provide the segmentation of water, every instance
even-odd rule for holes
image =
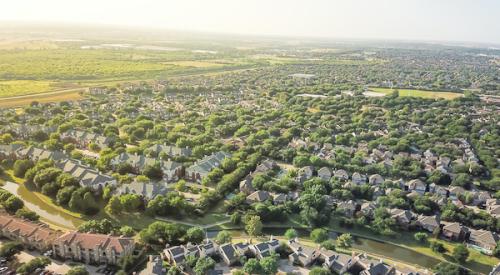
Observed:
[[[23,184],[20,185],[12,182],[6,181],[1,188],[6,190],[23,200],[25,207],[32,211],[36,212],[40,216],[41,220],[64,228],[71,229],[75,229],[84,221],[80,219],[59,210],[44,202],[31,191]]]

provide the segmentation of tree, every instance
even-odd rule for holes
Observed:
[[[126,194],[119,196],[119,198],[120,202],[123,207],[123,210],[128,212],[132,212],[136,211],[139,207],[141,205],[142,201],[140,196],[136,194]]]
[[[231,234],[229,231],[223,230],[218,233],[215,239],[215,242],[220,245],[221,244],[223,244],[231,242],[232,239]]]
[[[89,275],[89,273],[84,266],[79,265],[71,268],[66,274],[67,275]]]
[[[431,250],[437,253],[442,253],[446,252],[446,249],[442,243],[438,242],[434,241],[436,242],[431,242],[430,245]]]
[[[9,259],[23,250],[23,246],[22,243],[18,242],[7,242],[0,247],[0,257],[5,257],[3,258]]]
[[[122,270],[126,272],[126,274],[129,274],[129,272],[134,266],[136,262],[136,258],[132,255],[127,255],[120,258],[119,257],[118,264],[121,269]]]
[[[500,241],[498,242],[497,243],[495,249],[493,251],[493,255],[497,257],[500,257]]]
[[[158,180],[162,179],[163,175],[163,173],[159,166],[160,165],[146,165],[143,171],[143,175],[144,175],[151,179]]]
[[[163,244],[168,243],[170,244],[179,243],[179,239],[183,237],[186,233],[185,228],[178,225],[158,221],[151,224],[146,228],[140,231],[139,235],[141,239],[144,243],[153,244]]]
[[[452,255],[455,260],[460,263],[464,263],[466,262],[468,257],[469,257],[469,250],[462,244],[458,245],[454,248]]]
[[[28,262],[21,265],[16,271],[18,273],[25,275],[33,274],[34,272],[37,268],[44,268],[50,264],[51,262],[50,258],[44,257],[38,257],[33,259]]]
[[[193,243],[201,243],[203,240],[205,236],[205,234],[204,230],[200,227],[192,227],[187,230],[186,236],[186,240]]]
[[[330,271],[324,268],[318,267],[314,267],[314,268],[310,270],[309,275],[328,275],[333,274]]]
[[[15,213],[24,206],[24,202],[20,199],[12,195],[8,198],[2,204],[2,205],[5,209],[8,212],[12,214]]]
[[[454,264],[446,262],[440,262],[434,269],[435,275],[466,275],[470,274],[468,271]]]
[[[314,229],[310,234],[310,238],[315,242],[318,243],[322,243],[322,242],[327,240],[328,238],[328,233],[325,229],[317,228],[318,229]]]
[[[20,160],[16,160],[13,166],[13,172],[14,176],[24,178],[25,174],[26,173],[28,169],[32,168],[34,165],[32,161],[31,160],[27,160],[19,159]]]
[[[260,274],[261,270],[261,266],[258,260],[254,258],[251,258],[245,263],[242,269],[246,274]]]
[[[261,234],[263,225],[259,216],[251,216],[247,221],[245,227],[245,229],[250,236],[257,236]]]
[[[91,220],[87,221],[79,226],[78,229],[79,232],[95,233],[104,234],[109,234],[114,231],[114,227],[113,223],[109,220],[107,219],[104,219],[100,220]]]
[[[415,240],[416,240],[421,243],[425,243],[427,241],[428,235],[426,233],[422,232],[418,232],[414,234],[414,236]]]
[[[193,270],[194,270],[195,274],[198,275],[203,275],[207,273],[207,272],[215,267],[215,262],[212,258],[208,257],[203,257],[198,260]]]
[[[275,254],[272,255],[267,257],[262,258],[260,262],[261,269],[263,274],[270,275],[276,274],[278,270],[278,256]]]
[[[335,251],[335,241],[328,239],[330,240],[327,240],[321,243],[321,246],[326,249],[329,250]]]
[[[123,208],[120,199],[116,196],[112,196],[108,202],[105,208],[106,211],[113,215],[115,215],[120,214]]]
[[[76,187],[71,186],[69,187],[65,187],[59,190],[56,196],[56,198],[57,204],[62,205],[67,205],[69,202],[71,198],[73,193],[76,189]]]
[[[34,221],[38,221],[39,219],[39,215],[35,212],[25,209],[20,209],[16,211],[15,215],[18,217],[29,220]]]
[[[352,238],[350,234],[348,233],[344,233],[339,236],[336,241],[337,246],[345,248],[347,248],[351,247],[352,243]]]
[[[123,226],[119,230],[121,234],[127,237],[131,237],[135,235],[135,232],[133,228],[129,226],[125,226],[127,225]]]
[[[294,238],[298,237],[298,234],[296,230],[292,228],[288,229],[285,233],[285,237],[289,240],[296,239]]]

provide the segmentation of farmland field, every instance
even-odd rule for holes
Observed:
[[[30,94],[42,93],[47,92],[53,89],[54,82],[48,81],[19,80],[10,80],[6,81],[0,81],[0,97],[7,97],[23,95]]]
[[[400,96],[406,97],[410,96],[411,97],[415,97],[428,98],[437,99],[439,98],[451,100],[462,96],[462,94],[461,93],[457,93],[440,91],[427,91],[423,90],[405,89],[401,89],[379,88],[370,88],[371,91],[379,93],[388,94],[392,93],[394,90],[398,90]]]
[[[180,49],[173,51],[159,51],[139,49],[96,49],[92,48],[84,49],[80,48],[78,44],[70,44],[44,43],[40,42],[29,42],[30,47],[17,43],[15,47],[0,47],[0,98],[39,94],[71,88],[83,87],[90,82],[92,86],[110,83],[118,83],[126,81],[148,80],[176,75],[203,73],[236,69],[253,65],[236,61],[225,61],[215,54],[195,52]]]

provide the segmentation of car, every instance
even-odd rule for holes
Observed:
[[[49,250],[50,251],[46,251],[43,255],[47,257],[51,257],[53,255],[53,251]]]
[[[8,267],[1,267],[0,270],[0,272],[4,272],[8,270]]]

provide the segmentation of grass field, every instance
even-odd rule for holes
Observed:
[[[405,97],[416,97],[436,99],[440,98],[445,99],[451,100],[462,96],[462,94],[461,93],[457,93],[441,91],[430,91],[410,89],[397,89],[399,91],[399,95]],[[379,93],[388,94],[392,93],[396,89],[384,88],[370,88],[371,91]]]
[[[40,103],[58,102],[65,101],[69,101],[82,99],[81,91],[84,89],[71,89],[69,90],[59,92],[43,93],[36,94],[4,98],[0,98],[0,108],[7,108],[21,106],[29,105],[31,102],[36,101]]]
[[[7,97],[23,95],[30,94],[42,93],[47,92],[53,89],[54,82],[50,81],[44,81],[22,80],[10,80],[8,81],[0,81],[0,97]]]
[[[226,65],[226,64],[214,62],[204,61],[175,61],[173,62],[167,62],[166,64],[184,67],[207,68],[208,67],[220,67]]]

